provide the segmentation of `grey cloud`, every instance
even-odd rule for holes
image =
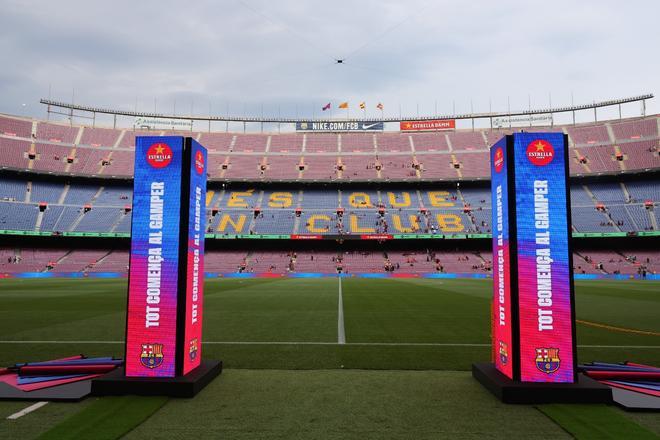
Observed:
[[[526,107],[529,94],[535,105],[546,105],[551,92],[555,104],[568,104],[573,90],[576,102],[658,91],[660,62],[655,54],[660,32],[654,21],[660,11],[658,2],[631,1],[625,6],[613,1],[499,2],[375,1],[292,1],[241,0],[184,2],[122,2],[65,1],[5,1],[0,19],[0,50],[6,59],[0,78],[0,111],[44,116],[37,102],[52,84],[53,98],[69,101],[74,87],[77,102],[108,107],[131,108],[153,109],[154,97],[159,108],[189,111],[193,101],[196,113],[208,112],[208,102],[215,108],[260,114],[262,103],[267,114],[308,112],[328,101],[368,101],[371,110],[378,100],[386,104],[386,114],[398,114],[399,103],[407,113],[433,111],[437,100],[439,111],[450,112],[455,100],[457,111],[469,111],[471,99],[476,111],[486,111],[490,100],[494,109],[505,109],[508,97],[514,108]],[[349,57],[344,65],[333,64],[333,58]],[[650,102],[649,111],[656,112],[660,106]]]

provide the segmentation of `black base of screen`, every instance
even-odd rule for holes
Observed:
[[[504,403],[525,404],[556,403],[612,403],[612,393],[610,388],[586,376],[579,374],[577,382],[572,384],[560,383],[534,383],[513,381],[497,370],[493,363],[481,363],[472,365],[472,374],[474,378],[490,391]]]
[[[119,368],[107,374],[92,381],[92,395],[100,396],[119,395],[130,395],[182,397],[193,397],[222,372],[222,361],[212,360],[202,361],[200,366],[186,375],[172,378],[149,378],[125,377],[123,368]]]

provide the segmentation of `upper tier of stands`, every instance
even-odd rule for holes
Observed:
[[[488,147],[511,130],[482,130],[409,134],[392,132],[372,133],[312,134],[262,134],[187,132],[209,149],[209,178],[221,180],[293,180],[314,181],[333,180],[342,181],[453,180],[489,178]],[[48,173],[118,177],[131,177],[133,173],[133,154],[136,135],[167,135],[165,131],[142,132],[130,130],[72,126],[0,115],[0,167]],[[550,129],[568,133],[570,146],[570,170],[572,174],[618,173],[624,171],[660,168],[660,117],[656,116],[599,123],[594,125],[558,126]]]
[[[436,234],[489,233],[491,229],[491,195],[488,188],[437,188],[403,189],[392,183],[381,189],[361,188],[336,190],[309,189],[295,190],[273,187],[263,190],[256,190],[245,184],[227,190],[215,184],[209,188],[206,198],[206,232],[222,234],[330,234],[413,233]],[[74,184],[0,178],[0,229],[54,232],[130,232],[132,193],[130,185]],[[571,184],[572,219],[574,232],[624,232],[660,230],[660,181],[633,181],[628,182]]]

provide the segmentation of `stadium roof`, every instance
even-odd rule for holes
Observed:
[[[339,119],[319,118],[254,117],[232,115],[204,116],[163,113],[143,112],[82,105],[73,103],[69,103],[42,98],[39,103],[52,107],[67,109],[69,113],[62,113],[70,116],[75,111],[112,115],[197,121],[261,122],[276,123],[290,123],[316,121],[321,122]],[[594,109],[641,101],[643,102],[654,97],[652,93],[642,95],[613,99],[577,105],[502,112],[494,112],[438,115],[372,118],[374,117],[341,118],[341,120],[352,121],[374,121],[395,122],[413,120],[458,119],[490,119],[502,117],[562,113]]]

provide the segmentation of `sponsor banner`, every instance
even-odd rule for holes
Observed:
[[[200,366],[202,351],[202,325],[204,274],[204,233],[206,217],[206,184],[207,150],[196,141],[192,139],[190,157],[190,187],[188,221],[188,236],[186,289],[183,358],[183,375]]]
[[[381,121],[326,121],[324,122],[296,122],[296,131],[319,132],[356,132],[379,131],[384,131],[384,123]]]
[[[409,121],[400,121],[400,131],[427,131],[448,130],[452,130],[456,128],[456,121],[453,119],[447,119],[443,120],[431,120]]]
[[[132,233],[128,301],[126,347],[126,375],[134,377],[173,377],[175,373],[175,360],[179,239],[181,192],[181,168],[183,148],[183,137],[138,137],[136,142],[132,221]]]
[[[540,115],[538,116],[507,117],[501,118],[497,118],[493,119],[493,126],[499,128],[510,126],[515,127],[521,126],[538,125],[551,125],[553,120],[551,115]]]
[[[493,233],[492,237],[493,267],[493,339],[496,368],[508,377],[513,380],[512,354],[513,349],[512,336],[512,303],[510,269],[509,238],[508,178],[507,144],[505,136],[490,149],[492,208],[492,217]]]
[[[325,238],[321,235],[317,235],[299,234],[292,234],[294,235],[290,235],[290,239],[299,240],[317,240]]]
[[[179,128],[191,130],[192,128],[193,122],[188,120],[153,118],[139,117],[134,118],[134,127],[141,129],[157,129],[155,128],[174,129]]]
[[[371,234],[367,235],[360,235],[360,239],[365,240],[389,240],[393,239],[393,235],[389,234]]]
[[[566,153],[563,133],[522,133],[514,135],[515,191],[517,242],[518,295],[519,311],[521,382],[574,382],[574,357],[573,324],[570,271],[571,259],[569,248],[567,201]]]

